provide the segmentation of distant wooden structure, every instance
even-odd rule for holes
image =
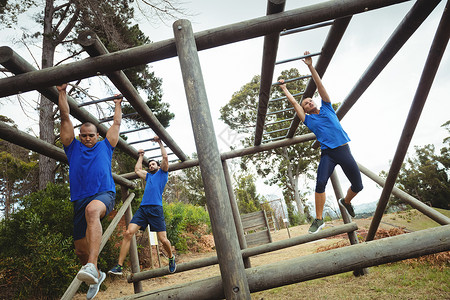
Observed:
[[[261,211],[254,212],[242,215],[241,218],[244,234],[248,247],[264,244],[273,242],[272,240],[269,223],[265,211],[261,209]]]

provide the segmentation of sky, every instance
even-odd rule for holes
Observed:
[[[382,170],[388,171],[390,161],[393,157],[419,81],[433,37],[446,2],[442,1],[340,122],[351,139],[350,146],[356,161],[378,174]],[[348,94],[392,33],[415,2],[403,3],[354,16],[322,80],[333,102],[341,102]],[[229,151],[230,147],[240,145],[241,136],[232,131],[219,119],[221,107],[227,104],[232,95],[256,75],[260,75],[263,50],[263,37],[198,52],[213,122],[220,152]],[[149,64],[156,76],[162,78],[163,101],[168,103],[175,117],[167,131],[188,156],[196,151],[178,57]],[[435,144],[438,150],[442,145],[442,140],[449,134],[440,126],[450,119],[450,104],[448,99],[450,76],[450,53],[447,48],[412,140],[409,153],[413,153],[413,145]],[[196,0],[183,2],[190,15],[181,17],[191,21],[194,33],[259,17],[266,15],[267,1],[255,0],[239,1],[235,0],[223,1]],[[280,37],[277,61],[301,56],[306,49],[312,53],[320,51],[329,29],[326,27]],[[172,21],[157,26],[142,17],[138,22],[142,31],[154,42],[173,38]],[[380,189],[363,175],[364,190],[355,198],[356,203],[377,201],[381,193]],[[0,98],[0,113],[9,116],[18,123],[21,130],[31,125],[21,122],[30,116],[16,118],[17,110],[12,110],[13,105]],[[294,67],[304,74],[310,74],[302,60],[276,66],[273,83],[282,71]],[[257,180],[258,193],[262,195],[272,194],[282,197],[282,192],[278,186],[266,186],[261,178]],[[325,1],[287,1],[285,11]],[[142,132],[129,136],[129,141],[146,139],[151,132]],[[349,184],[338,166],[337,170],[344,192]],[[16,50],[26,58],[31,59],[30,55],[24,50]],[[152,143],[135,146],[146,149],[153,147]],[[0,45],[10,45],[2,34]],[[328,195],[333,195],[330,182],[327,188]],[[230,169],[234,170],[238,166],[232,165]],[[98,95],[102,98],[110,95]],[[319,104],[321,99],[315,99]]]

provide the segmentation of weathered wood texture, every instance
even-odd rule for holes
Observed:
[[[450,250],[450,224],[439,227],[415,232],[368,242],[309,255],[302,256],[279,262],[247,269],[246,273],[251,293],[282,286],[351,271],[360,268],[364,268]],[[198,300],[209,299],[223,299],[224,296],[221,277],[213,277],[206,279],[129,296],[120,299],[124,300],[137,299],[194,299]]]
[[[247,246],[251,246],[263,244],[272,242],[272,239],[270,229],[268,225],[267,217],[264,210],[260,211],[242,215],[241,219],[244,232],[248,232],[245,236],[247,244]]]
[[[338,6],[333,0],[267,16],[257,18],[204,31],[195,34],[195,42],[199,51],[254,38],[281,31],[300,27],[357,14],[403,2],[409,0],[340,0]],[[80,61],[6,78],[0,80],[0,97],[5,97],[19,93],[33,90],[79,79],[87,78],[101,74],[124,69],[176,56],[177,52],[174,39],[170,39],[99,56],[101,57],[90,58]]]
[[[186,20],[178,20],[173,24],[173,28],[188,106],[199,162],[211,223],[223,285],[223,290],[227,299],[251,299],[244,266],[240,252],[240,248],[229,199],[226,182],[211,115],[193,32],[190,22]]]

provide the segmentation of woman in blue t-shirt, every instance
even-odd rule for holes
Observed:
[[[283,79],[279,80],[281,88],[294,108],[299,118],[315,135],[321,146],[321,157],[317,173],[315,193],[315,202],[316,218],[309,229],[309,233],[316,233],[325,226],[322,217],[324,205],[326,200],[325,191],[326,184],[336,165],[340,165],[352,185],[347,191],[345,198],[340,199],[339,203],[344,206],[352,217],[356,216],[350,201],[363,189],[360,171],[350,151],[348,144],[350,140],[347,134],[342,127],[331,104],[330,99],[323,85],[320,77],[312,64],[312,57],[305,57],[304,61],[310,70],[313,79],[317,87],[319,94],[322,99],[322,105],[319,109],[311,98],[304,98],[300,105],[287,89]],[[310,54],[307,50],[305,56]]]

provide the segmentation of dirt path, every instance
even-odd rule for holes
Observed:
[[[318,247],[322,246],[331,245],[343,239],[341,238],[336,238],[332,239],[325,239],[280,250],[252,257],[251,260],[252,267],[267,264],[292,258],[298,256],[302,256],[314,253]],[[157,289],[168,286],[194,281],[220,275],[219,267],[217,265],[179,273],[177,273],[159,278],[151,279],[142,281],[144,291],[148,291]],[[114,299],[130,295],[134,293],[133,285],[126,282],[126,274],[122,277],[118,277],[112,278],[108,276],[103,284],[107,290],[100,291],[95,299]],[[214,252],[199,254],[179,254],[176,262],[181,263],[191,261],[202,258],[216,255]],[[289,233],[291,237],[295,237],[306,234],[310,225],[303,225],[289,228]],[[285,240],[289,238],[288,231],[284,229],[271,234],[273,241]],[[360,220],[355,220],[359,229],[367,229],[371,220],[362,219]],[[325,228],[341,225],[343,221],[335,220],[337,221],[327,222]],[[79,300],[86,299],[85,294],[77,294],[73,299]],[[381,224],[380,228],[388,229],[392,227],[386,224]]]

